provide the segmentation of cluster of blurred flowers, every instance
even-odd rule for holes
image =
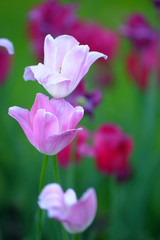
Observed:
[[[129,39],[133,47],[133,48],[128,55],[128,56],[126,60],[126,67],[128,71],[129,75],[142,90],[146,89],[149,85],[150,76],[153,71],[156,71],[158,76],[158,81],[160,81],[160,77],[159,50],[159,35],[157,30],[153,29],[145,18],[142,14],[132,14],[128,19],[125,25],[121,26],[120,29],[121,34]]]

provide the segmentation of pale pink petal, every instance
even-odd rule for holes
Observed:
[[[6,49],[10,55],[14,54],[14,48],[12,42],[7,39],[3,38],[0,38],[0,46],[6,48]]]
[[[68,122],[68,129],[72,129],[75,128],[82,118],[84,114],[84,110],[81,106],[77,106],[76,108],[75,106],[73,113],[72,113],[70,118]]]
[[[42,191],[39,197],[38,203],[41,209],[49,210],[48,211],[48,215],[50,218],[54,218],[60,221],[64,219],[64,212],[66,211],[66,207],[64,201],[64,196],[63,191],[60,185],[55,183],[51,184],[48,184]]]
[[[59,133],[59,126],[57,117],[51,113],[47,112],[43,109],[39,109],[36,114],[33,121],[33,132],[36,145],[37,148],[41,153],[48,154],[47,145],[46,140],[51,136]]]
[[[49,99],[49,97],[44,95],[45,94],[38,93],[36,96],[35,102],[34,103],[30,111],[30,119],[32,123],[33,121],[33,120],[38,109],[45,109],[46,111],[47,112],[54,113],[53,107]]]
[[[85,230],[92,222],[95,216],[97,208],[97,200],[95,191],[92,187],[85,192],[79,201],[71,206],[68,214],[65,221],[63,221],[63,225],[68,232],[72,233],[72,234],[81,232]]]
[[[84,66],[83,64],[83,69],[82,67],[79,77],[80,81],[88,71],[91,65],[98,59],[102,57],[106,60],[106,59],[109,57],[101,53],[94,51],[90,52],[88,52],[86,60]]]
[[[82,107],[75,107],[75,108],[68,102],[63,99],[52,99],[51,102],[55,112],[54,113],[57,117],[59,121],[60,130],[62,131],[66,131],[67,130],[72,129],[76,126],[83,116],[84,111]]]
[[[68,145],[70,144],[77,134],[78,132],[82,130],[82,128],[78,128],[78,129],[69,130],[58,135],[54,135],[49,137],[46,142],[45,145],[45,154],[50,155],[54,155],[61,151],[63,149]]]
[[[49,33],[45,38],[44,45],[44,65],[51,69],[53,70],[51,71],[55,70],[56,62],[57,49],[55,40],[53,38]]]
[[[54,205],[54,201],[51,201],[51,199],[55,198],[56,202],[57,202],[58,199],[60,202],[60,203],[65,201],[64,200],[63,191],[60,185],[55,183],[51,184],[49,184],[44,187],[39,196],[38,201],[39,206],[43,209],[48,209]]]
[[[70,80],[66,80],[59,82],[54,84],[54,83],[49,85],[48,83],[44,85],[43,85],[46,90],[47,90],[50,95],[56,98],[63,98],[67,96],[68,94],[69,89],[71,82]]]
[[[10,107],[9,110],[8,114],[12,117],[17,120],[18,124],[19,123],[27,137],[31,144],[35,146],[35,144],[33,136],[32,127],[30,121],[29,115],[29,111],[26,109],[24,109],[19,107],[13,106],[15,107]]]
[[[48,77],[51,73],[52,74],[50,70],[45,66],[43,64],[39,63],[37,66],[31,67],[30,67],[32,72],[33,72],[34,77],[40,84],[44,84],[48,81]]]
[[[38,66],[28,66],[27,68],[26,66],[23,76],[24,80],[26,81],[30,80],[35,81],[36,79],[34,76],[34,68]]]
[[[71,189],[68,189],[64,194],[64,199],[65,203],[68,207],[72,205],[77,202],[77,197],[75,191]]]
[[[68,93],[68,95],[75,89],[81,79],[79,78],[79,74],[80,75],[86,60],[89,49],[89,48],[86,44],[85,46],[81,45],[82,46],[77,46],[73,48],[68,52],[66,54],[63,61],[62,66],[61,74],[66,77],[72,81],[70,86],[70,90]]]
[[[65,55],[69,50],[78,45],[79,45],[79,43],[74,37],[67,35],[64,35],[57,37],[55,40],[57,44],[57,54],[56,65],[56,69],[59,73],[61,68],[62,67],[62,63]]]

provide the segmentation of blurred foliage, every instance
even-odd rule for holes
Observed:
[[[79,197],[88,187],[92,186],[96,188],[98,199],[98,211],[96,219],[91,227],[82,235],[81,239],[114,240],[160,240],[160,190],[159,186],[160,178],[160,101],[159,90],[156,85],[156,74],[153,72],[151,84],[146,92],[141,92],[132,82],[128,77],[126,73],[124,60],[127,52],[130,46],[126,40],[121,39],[121,45],[116,57],[115,61],[111,64],[114,71],[115,79],[113,86],[103,90],[103,100],[100,106],[95,112],[95,120],[91,123],[87,116],[81,123],[91,130],[95,130],[99,125],[105,122],[113,122],[121,126],[125,132],[131,135],[134,140],[134,152],[132,156],[133,173],[131,179],[124,183],[117,183],[114,178],[101,175],[96,169],[94,164],[93,159],[84,159],[77,168],[65,170],[61,169],[62,184],[64,189],[74,186]],[[26,26],[27,12],[40,1],[34,0],[23,1],[17,0],[13,2],[6,0],[1,0],[0,9],[0,37],[5,37],[13,41],[15,49],[15,54],[13,57],[13,65],[11,73],[5,84],[0,87],[1,116],[0,119],[0,171],[0,239],[15,239],[30,240],[35,239],[36,229],[37,203],[39,179],[43,156],[29,143],[17,122],[9,117],[7,112],[9,107],[15,105],[30,109],[34,101],[35,96],[37,92],[42,92],[46,94],[45,90],[36,82],[26,82],[22,79],[25,66],[32,65],[35,61],[29,48],[29,44],[26,32]],[[79,8],[78,13],[82,18],[87,19],[96,20],[105,27],[108,27],[117,31],[119,26],[129,14],[137,11],[145,14],[146,16],[154,26],[158,26],[158,22],[155,10],[150,0],[131,0],[133,1],[123,0],[119,1],[113,0],[100,1],[92,0],[81,0],[78,4]],[[47,218],[45,213],[44,234],[44,239],[61,239],[59,228],[59,223]],[[50,161],[49,163],[45,180],[48,183],[54,180]],[[95,87],[91,80],[95,69],[93,65],[87,79],[87,84],[89,88]]]

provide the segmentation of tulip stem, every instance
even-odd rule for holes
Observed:
[[[75,234],[73,238],[73,240],[79,240],[79,236],[81,236],[79,234]]]
[[[42,167],[40,178],[39,191],[40,193],[44,185],[44,178],[47,165],[48,159],[48,155],[44,155],[44,157]],[[42,230],[42,211],[39,207],[38,212],[38,240],[41,240]]]
[[[57,156],[55,155],[53,155],[53,164],[54,174],[55,182],[60,184],[60,178],[59,174],[58,165]]]

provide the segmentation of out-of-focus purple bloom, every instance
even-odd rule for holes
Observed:
[[[4,82],[8,75],[11,65],[11,59],[10,55],[14,54],[14,48],[12,42],[11,43],[8,39],[2,38],[0,38],[0,85]]]
[[[96,89],[89,93],[86,89],[84,80],[82,81],[81,81],[77,87],[72,93],[72,94],[67,97],[67,100],[74,106],[80,105],[83,106],[85,113],[89,115],[92,119],[94,113],[94,109],[99,105],[102,99],[102,95],[100,90]]]
[[[126,24],[120,27],[120,31],[122,35],[129,38],[133,44],[136,49],[141,50],[146,49],[156,42],[158,38],[158,35],[156,31],[152,29],[147,21],[143,15],[139,14],[134,14],[130,16],[127,21]]]
[[[87,44],[89,45],[91,50],[94,51],[100,51],[102,52],[111,58],[116,54],[118,47],[119,43],[117,35],[112,31],[102,27],[103,26],[96,24],[98,23],[83,21],[77,21],[77,22],[70,31],[71,31],[70,34],[74,36],[80,43],[81,44]],[[97,38],[98,35],[98,40]]]
[[[160,0],[152,0],[152,1],[157,9],[159,14],[160,12]]]
[[[97,207],[97,199],[95,190],[93,188],[89,188],[82,196],[78,201],[75,191],[73,189],[69,189],[65,192],[64,192],[59,184],[53,183],[54,184],[49,184],[43,188],[42,192],[40,194],[38,202],[40,208],[48,211],[48,216],[49,218],[53,218],[61,222],[66,230],[70,233],[74,234],[75,233],[79,233],[83,231],[91,224],[94,219],[96,213]]]
[[[47,34],[51,34],[55,39],[58,35],[69,34],[70,30],[77,20],[76,21],[75,12],[76,5],[71,3],[69,4],[62,4],[60,3],[56,0],[50,0],[52,1],[47,1],[40,4],[30,11],[28,15],[28,30],[32,45],[33,50],[38,58],[38,59],[42,61],[44,57],[43,46],[44,40]]]
[[[105,28],[96,23],[86,21],[82,22],[78,17],[76,12],[77,6],[74,4],[62,4],[56,0],[52,0],[43,3],[34,8],[28,15],[28,30],[31,41],[36,54],[41,61],[43,58],[43,45],[44,39],[47,34],[51,34],[54,38],[60,35],[66,34],[74,36],[81,44],[88,44],[92,51],[99,51],[103,52],[109,56],[110,58],[116,53],[119,43],[117,35],[112,31]],[[98,40],[96,39],[98,35]]]

